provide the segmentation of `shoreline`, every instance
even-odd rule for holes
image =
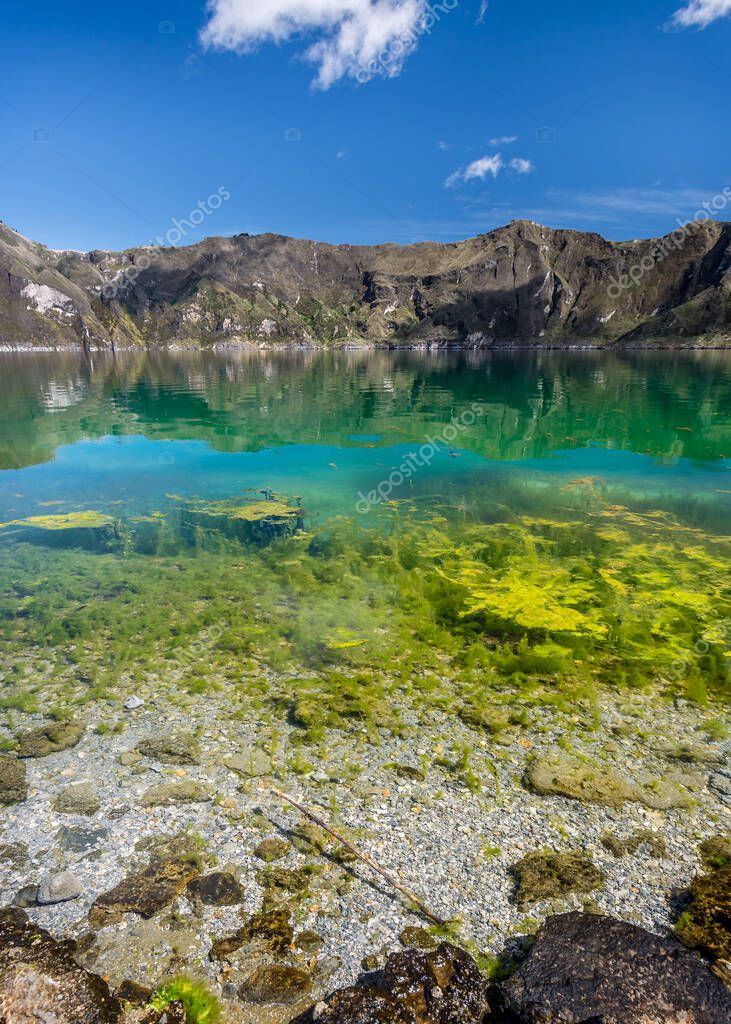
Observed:
[[[215,343],[211,345],[192,343],[173,343],[166,345],[98,347],[81,345],[36,345],[32,343],[0,344],[0,354],[45,354],[82,353],[112,355],[123,353],[150,354],[158,352],[189,352],[217,354],[291,352],[401,352],[448,353],[461,352],[479,353],[502,352],[544,352],[548,351],[569,352],[604,352],[609,353],[669,351],[674,352],[731,352],[731,341],[720,344],[680,344],[661,341],[642,345],[611,342],[607,344],[577,343],[536,343],[496,344],[484,346],[454,343],[405,344],[401,345],[365,343],[361,344],[321,345],[302,343],[255,344],[246,342],[236,343]]]
[[[123,696],[86,705],[80,717],[86,727],[76,747],[27,760],[29,798],[6,808],[0,840],[2,906],[53,874],[68,870],[79,883],[80,897],[44,907],[25,906],[30,919],[53,934],[80,942],[79,964],[108,978],[113,990],[127,980],[152,988],[172,973],[200,977],[223,999],[245,980],[248,963],[235,955],[211,959],[212,944],[233,933],[270,898],[285,906],[297,934],[315,935],[316,953],[306,957],[314,984],[306,1003],[355,980],[365,962],[381,966],[387,954],[402,948],[403,928],[430,929],[376,874],[344,857],[268,791],[268,780],[318,811],[446,919],[461,919],[452,940],[492,962],[521,947],[549,914],[587,909],[637,924],[658,935],[670,935],[681,895],[701,867],[697,848],[703,840],[731,831],[731,799],[714,787],[731,778],[731,744],[708,739],[708,710],[658,695],[602,692],[596,709],[579,700],[569,712],[530,705],[516,695],[514,708],[524,722],[496,736],[471,728],[447,713],[404,707],[405,733],[398,737],[383,729],[369,739],[361,728],[328,732],[325,741],[311,749],[295,724],[273,723],[220,695],[165,697],[162,679],[140,688],[141,708],[122,711]],[[241,900],[230,906],[204,906],[184,889],[147,920],[129,912],[98,930],[87,918],[98,898],[147,862],[153,849],[176,842],[196,849],[203,872],[229,872],[240,886]],[[632,799],[613,806],[533,792],[524,780],[530,763],[555,754],[617,773],[658,794],[655,808]],[[516,905],[514,867],[526,855],[547,849],[586,857],[605,877],[601,888]],[[226,1021],[290,1021],[293,1006],[273,1016],[233,999]],[[654,837],[665,852],[660,857],[643,841],[633,853],[618,855],[607,846],[609,833],[621,844],[639,833]],[[74,813],[61,796],[82,782],[97,796],[83,813]],[[197,754],[181,738],[177,754],[153,749],[149,743],[160,739],[159,721],[166,721],[165,736],[192,738]],[[263,840],[279,840],[281,857],[266,863],[256,852]],[[125,716],[123,733],[96,731],[112,712]],[[22,731],[42,725],[42,715],[24,716]],[[301,966],[302,956],[290,949],[281,961]],[[280,868],[282,887],[269,883]],[[470,749],[468,769],[458,752]],[[14,847],[15,866],[5,859]]]

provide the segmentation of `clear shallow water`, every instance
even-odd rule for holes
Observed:
[[[727,353],[297,353],[206,355],[193,353],[121,354],[117,358],[30,354],[0,356],[0,524],[0,577],[0,631],[9,651],[3,685],[6,705],[23,706],[27,665],[43,655],[78,702],[87,698],[73,685],[125,686],[144,677],[214,624],[226,638],[188,663],[185,685],[206,687],[201,675],[228,686],[243,656],[290,673],[409,672],[446,664],[469,704],[486,679],[578,685],[578,677],[687,686],[699,695],[728,680],[731,610],[731,356]],[[299,532],[267,547],[242,544],[218,529],[181,530],[181,512],[192,502],[269,500],[273,494],[304,510]],[[77,533],[22,528],[27,519],[92,513],[112,517],[119,527],[112,544],[84,544]],[[339,692],[340,676],[325,691]]]

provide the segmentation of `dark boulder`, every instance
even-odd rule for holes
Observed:
[[[188,884],[200,874],[198,867],[188,858],[154,861],[145,868],[126,877],[115,887],[97,897],[89,912],[89,921],[92,928],[98,929],[120,921],[124,913],[134,913],[144,918],[152,917],[185,891]]]
[[[490,1012],[488,983],[469,954],[447,943],[442,943],[436,950],[429,952],[410,950],[389,956],[383,972],[368,977],[364,983],[338,991],[300,1020],[303,1024],[316,1018],[318,1024],[481,1024]]]
[[[31,1024],[48,1021],[57,1024],[114,1024],[121,1019],[122,1008],[103,979],[81,968],[72,957],[73,943],[56,941],[47,931],[32,924],[25,913],[18,909],[0,910],[0,1020],[5,1024]]]
[[[548,1021],[575,1024],[727,1024],[731,1017],[731,993],[700,959],[674,939],[655,936],[638,927],[606,917],[575,912],[550,918],[546,921],[528,958],[503,988],[506,1007],[524,1024],[544,1024]]]

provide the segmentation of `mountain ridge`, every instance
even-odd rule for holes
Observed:
[[[186,247],[143,246],[118,252],[98,249],[87,252],[48,249],[0,223],[0,348],[62,348],[81,345],[91,349],[232,345],[383,346],[500,348],[518,346],[623,346],[731,347],[731,222],[695,221],[660,239],[610,242],[598,234],[551,228],[520,220],[460,242],[374,245],[331,244],[273,234],[213,236]]]

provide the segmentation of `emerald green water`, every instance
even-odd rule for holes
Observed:
[[[357,353],[166,354],[102,356],[23,354],[0,356],[0,524],[0,585],[0,638],[4,643],[2,690],[5,706],[26,709],[50,694],[77,702],[155,676],[195,690],[249,685],[255,665],[301,680],[300,720],[308,726],[307,695],[324,693],[330,700],[331,724],[384,698],[396,678],[421,678],[443,700],[445,678],[459,691],[462,710],[478,707],[486,684],[567,689],[598,685],[660,685],[704,700],[728,684],[731,647],[731,356],[727,353]],[[272,494],[304,509],[298,532],[264,545],[241,542],[221,530],[181,531],[181,510],[190,502],[267,500]],[[94,511],[115,520],[114,544],[90,542],[83,532],[27,528],[27,520]],[[202,648],[180,670],[178,652],[191,643]],[[42,661],[44,682],[28,682]]]

